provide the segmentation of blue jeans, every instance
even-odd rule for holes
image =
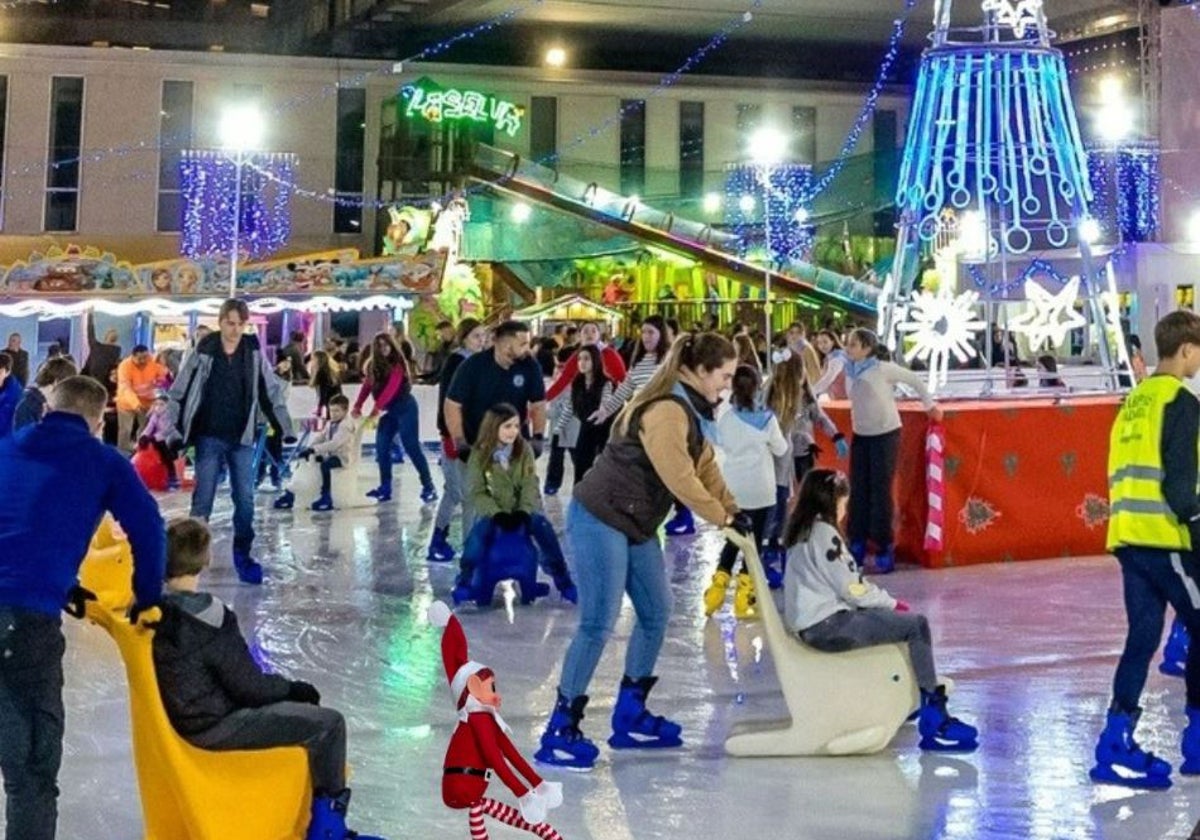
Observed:
[[[190,516],[207,520],[211,515],[220,471],[223,464],[228,466],[234,511],[234,552],[249,554],[254,540],[254,492],[255,476],[253,472],[254,447],[211,437],[200,437],[195,443],[195,485],[192,497]]]
[[[567,571],[566,563],[558,538],[550,521],[543,515],[535,513],[530,516],[529,534],[538,548],[540,565],[545,573],[556,578]],[[493,536],[496,527],[490,517],[479,517],[467,533],[460,561],[460,581],[469,582],[477,565],[486,557],[492,544]]]
[[[0,770],[3,774],[6,803],[6,840],[54,840],[57,820],[57,776],[61,764],[64,721],[62,660],[65,647],[60,618],[7,607],[0,607],[0,647],[5,652],[0,658]]]
[[[435,517],[435,527],[439,529],[449,528],[456,507],[463,505],[464,499],[463,491],[466,478],[466,464],[458,459],[450,459],[443,456],[442,466],[443,478],[443,491]],[[469,527],[466,520],[466,511],[464,506],[464,539]]]
[[[628,592],[636,614],[636,621],[626,652],[625,675],[634,679],[651,676],[663,643],[671,609],[671,599],[660,541],[655,539],[633,544],[624,534],[600,521],[578,502],[573,500],[568,509],[567,536],[574,558],[580,615],[578,630],[566,654],[559,688],[569,700],[585,694],[605,646],[619,616],[623,595]]]
[[[1128,547],[1117,550],[1116,555],[1121,567],[1128,626],[1127,639],[1114,677],[1113,700],[1123,711],[1132,712],[1138,708],[1151,661],[1159,647],[1163,633],[1166,605],[1170,603],[1194,640],[1200,640],[1200,564],[1191,553],[1157,549]],[[1189,647],[1185,678],[1188,707],[1200,708],[1200,644],[1194,641]]]
[[[414,396],[410,394],[397,399],[379,418],[376,439],[376,459],[379,469],[381,486],[392,487],[392,449],[394,441],[398,434],[404,448],[418,472],[423,489],[433,488],[433,484],[428,464],[419,439],[419,407]]]

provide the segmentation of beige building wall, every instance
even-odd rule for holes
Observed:
[[[285,255],[337,247],[375,248],[364,235],[333,234],[333,204],[328,199],[335,179],[337,84],[366,87],[364,192],[371,201],[377,184],[378,139],[383,103],[405,83],[427,75],[442,85],[477,88],[527,106],[534,95],[558,97],[558,146],[563,170],[614,189],[619,185],[620,127],[617,113],[622,99],[646,99],[647,198],[678,193],[679,101],[704,101],[706,189],[721,190],[726,165],[742,161],[744,138],[737,137],[736,112],[738,103],[761,103],[765,120],[789,130],[793,105],[817,107],[818,157],[823,160],[836,154],[864,99],[863,89],[725,78],[690,76],[663,90],[658,76],[528,68],[500,68],[437,64],[403,66],[329,59],[18,45],[0,45],[0,74],[9,78],[3,165],[3,213],[0,222],[0,263],[9,263],[50,244],[94,245],[136,262],[178,255],[179,234],[156,232],[161,86],[167,79],[193,82],[193,146],[214,149],[221,109],[233,99],[255,93],[269,123],[266,150],[298,154],[297,183],[303,192],[292,197],[292,238]],[[77,232],[47,235],[43,230],[51,80],[55,75],[85,78],[80,201]],[[908,97],[892,94],[883,96],[880,107],[900,111],[901,141]],[[498,137],[497,144],[525,156],[529,150],[528,130],[511,139]],[[374,210],[366,209],[362,231],[374,231]],[[871,131],[867,130],[857,151],[870,151]]]

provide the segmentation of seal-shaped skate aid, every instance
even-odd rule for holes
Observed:
[[[818,652],[788,632],[771,596],[755,541],[728,530],[724,535],[741,550],[760,596],[758,606],[764,632],[791,719],[787,724],[742,724],[735,727],[724,747],[733,756],[804,756],[870,754],[884,749],[919,703],[919,691],[906,647],[901,644],[886,644],[840,653]]]
[[[127,540],[115,530],[113,518],[106,515],[92,538],[88,552],[79,570],[80,585],[97,596],[99,603],[112,610],[123,610],[132,605],[134,598],[132,586],[133,565],[131,548]]]
[[[283,747],[259,750],[209,751],[192,746],[177,734],[169,722],[162,702],[152,658],[153,629],[144,625],[160,619],[159,609],[149,610],[137,627],[130,624],[123,610],[115,611],[93,601],[88,604],[87,617],[103,628],[115,640],[127,672],[134,759],[138,777],[146,840],[302,840],[310,819],[311,791],[306,753],[302,747]]]

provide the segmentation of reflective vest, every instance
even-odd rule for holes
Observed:
[[[1110,437],[1108,472],[1110,513],[1107,536],[1107,548],[1110,552],[1123,545],[1174,550],[1191,550],[1190,532],[1185,523],[1181,523],[1169,507],[1162,491],[1164,473],[1161,451],[1164,410],[1186,386],[1174,376],[1154,376],[1142,382],[1128,395],[1114,423]]]

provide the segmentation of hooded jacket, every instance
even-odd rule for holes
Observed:
[[[169,393],[168,410],[172,426],[178,431],[186,445],[194,444],[193,427],[216,356],[223,353],[220,332],[213,332],[202,339],[194,351],[186,355]],[[246,419],[240,443],[249,446],[255,442],[259,411],[281,429],[285,437],[292,435],[293,426],[287,407],[283,383],[275,375],[263,354],[256,336],[246,335],[240,340],[248,345],[246,381],[251,383],[251,395],[245,407]]]
[[[245,708],[256,708],[287,700],[291,682],[283,677],[264,673],[252,656],[240,631],[235,614],[216,598],[206,593],[172,593],[164,598],[162,620],[153,636],[152,651],[159,688],[168,718],[180,736],[196,735],[207,730],[235,711]]]

